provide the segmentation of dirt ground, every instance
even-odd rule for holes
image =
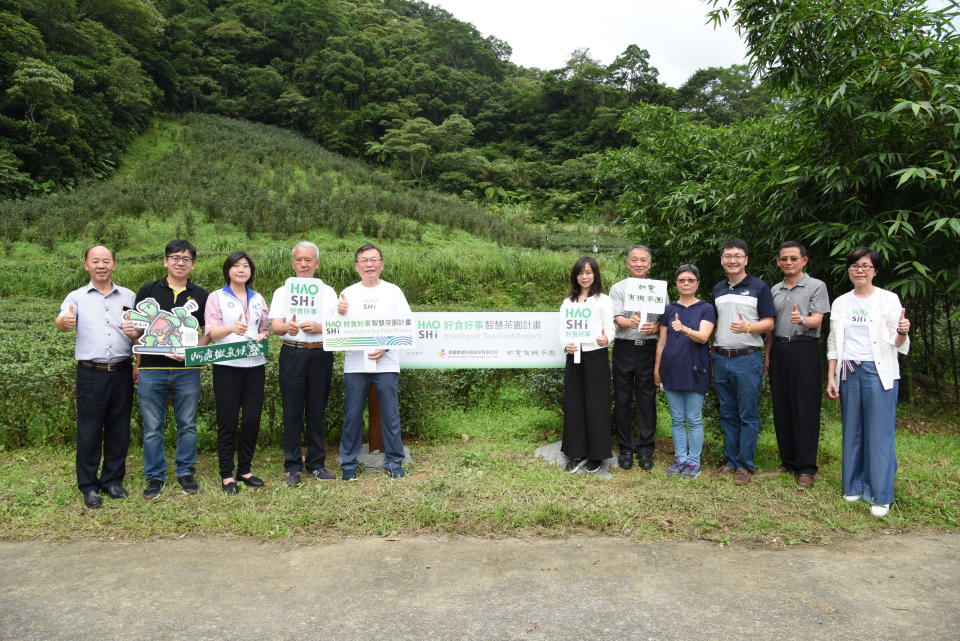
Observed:
[[[875,537],[826,547],[761,548],[687,543],[642,544],[615,538],[496,540],[425,537],[400,540],[348,539],[314,544],[264,543],[243,539],[193,539],[140,542],[0,542],[0,639],[7,640],[327,640],[518,639],[545,640],[618,639],[670,641],[691,639],[960,640],[960,536],[956,535]]]

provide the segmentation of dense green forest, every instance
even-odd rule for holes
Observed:
[[[957,4],[935,12],[921,0],[704,0],[704,19],[735,28],[747,44],[750,66],[699,70],[679,89],[662,85],[642,43],[629,46],[609,64],[593,59],[587,50],[574,50],[564,68],[551,70],[525,69],[509,62],[510,45],[427,3],[404,0],[0,0],[0,190],[5,246],[31,237],[51,248],[103,211],[96,235],[106,238],[127,224],[111,215],[186,215],[229,222],[251,233],[267,213],[273,217],[264,232],[294,233],[327,216],[343,232],[416,234],[421,221],[466,230],[511,246],[554,246],[544,229],[574,222],[596,233],[613,225],[630,239],[653,246],[661,266],[694,261],[715,270],[715,243],[730,233],[744,237],[754,248],[756,272],[774,273],[764,258],[788,237],[807,242],[819,275],[844,288],[838,258],[859,244],[875,246],[885,261],[881,284],[903,296],[926,354],[946,354],[956,380],[957,293],[960,269],[954,257],[960,234],[960,45]],[[112,177],[126,148],[158,113],[205,112],[296,130],[330,151],[363,160],[400,182],[388,189],[374,186],[362,198],[340,193],[336,184],[320,202],[303,195],[315,188],[326,194],[321,174],[301,182],[282,172],[253,186],[213,175],[207,195],[184,201],[176,180],[122,189],[93,213],[68,197],[81,181]],[[426,189],[417,212],[402,211],[399,189]],[[436,201],[435,190],[451,194],[455,200]]]
[[[155,110],[209,112],[295,129],[331,150],[386,165],[408,180],[488,202],[535,200],[549,217],[568,218],[611,198],[595,181],[598,152],[629,143],[629,134],[618,127],[619,118],[636,102],[667,105],[713,125],[724,124],[770,110],[770,93],[756,87],[746,67],[700,70],[678,91],[660,84],[647,51],[633,44],[608,65],[591,58],[587,50],[574,51],[564,68],[553,70],[524,69],[508,62],[509,44],[486,36],[436,6],[405,0],[226,0],[0,0],[1,80],[6,90],[0,96],[0,194],[10,196],[75,184],[80,177],[108,175],[131,138]]]

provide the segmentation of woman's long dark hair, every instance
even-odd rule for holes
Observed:
[[[589,297],[603,292],[602,280],[599,267],[595,259],[589,256],[583,256],[575,262],[572,268],[570,278],[570,300],[575,302],[579,298],[581,287],[577,281],[577,277],[586,266],[590,266],[594,276],[594,280],[588,293]]]

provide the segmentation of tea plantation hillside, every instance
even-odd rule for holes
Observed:
[[[73,422],[72,337],[56,332],[51,325],[64,294],[88,280],[80,264],[85,247],[102,242],[118,252],[115,281],[134,289],[163,275],[162,248],[169,239],[184,237],[198,246],[198,262],[192,279],[208,288],[222,286],[222,259],[237,248],[250,252],[257,263],[256,290],[269,293],[290,275],[289,249],[296,240],[312,240],[322,249],[318,276],[338,290],[356,281],[352,251],[367,241],[383,247],[386,261],[384,278],[401,286],[415,309],[456,310],[555,310],[567,289],[567,271],[580,253],[545,249],[547,234],[457,199],[407,187],[359,162],[336,155],[297,135],[281,129],[209,115],[188,115],[159,120],[134,142],[114,178],[85,184],[74,190],[25,200],[0,202],[0,324],[0,445],[71,441]],[[477,397],[479,379],[510,377],[513,373],[423,373],[404,377],[410,386],[429,384],[436,392],[429,401],[406,408],[406,422],[415,431],[435,407],[472,401],[462,390],[472,387]],[[607,237],[597,241],[611,250],[600,257],[609,281],[624,274],[619,253],[628,241]],[[275,381],[269,381],[263,437],[273,439],[279,420]],[[212,394],[205,394],[201,421],[213,425]],[[557,379],[549,372],[541,386],[550,395]]]

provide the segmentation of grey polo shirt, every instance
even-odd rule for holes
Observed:
[[[122,331],[122,316],[124,307],[134,308],[135,294],[130,290],[112,283],[113,288],[107,296],[101,293],[90,283],[69,293],[60,306],[60,316],[67,314],[71,303],[77,318],[75,352],[75,359],[108,363],[129,359],[132,353],[132,342]]]
[[[747,275],[738,284],[732,285],[726,280],[720,282],[713,288],[714,305],[717,311],[717,321],[715,337],[716,348],[729,349],[739,349],[749,347],[762,347],[765,342],[761,334],[734,334],[729,327],[730,323],[738,319],[741,313],[746,322],[755,323],[761,319],[776,316],[769,286],[763,280]]]
[[[630,310],[625,308],[625,291],[627,279],[624,279],[613,285],[610,290],[609,294],[612,304],[614,320],[618,317],[630,318],[638,310]],[[655,340],[659,337],[659,333],[647,334],[641,335],[638,329],[630,328],[623,328],[615,324],[615,338],[629,340],[633,341],[638,340]],[[661,315],[659,314],[646,314],[646,318],[640,322],[658,323]]]
[[[772,286],[771,291],[776,312],[774,335],[780,337],[807,336],[819,339],[820,333],[820,328],[807,328],[791,322],[790,317],[793,306],[796,304],[801,315],[805,317],[813,313],[830,313],[830,304],[825,283],[808,275],[804,274],[798,283],[790,288],[782,281]]]

